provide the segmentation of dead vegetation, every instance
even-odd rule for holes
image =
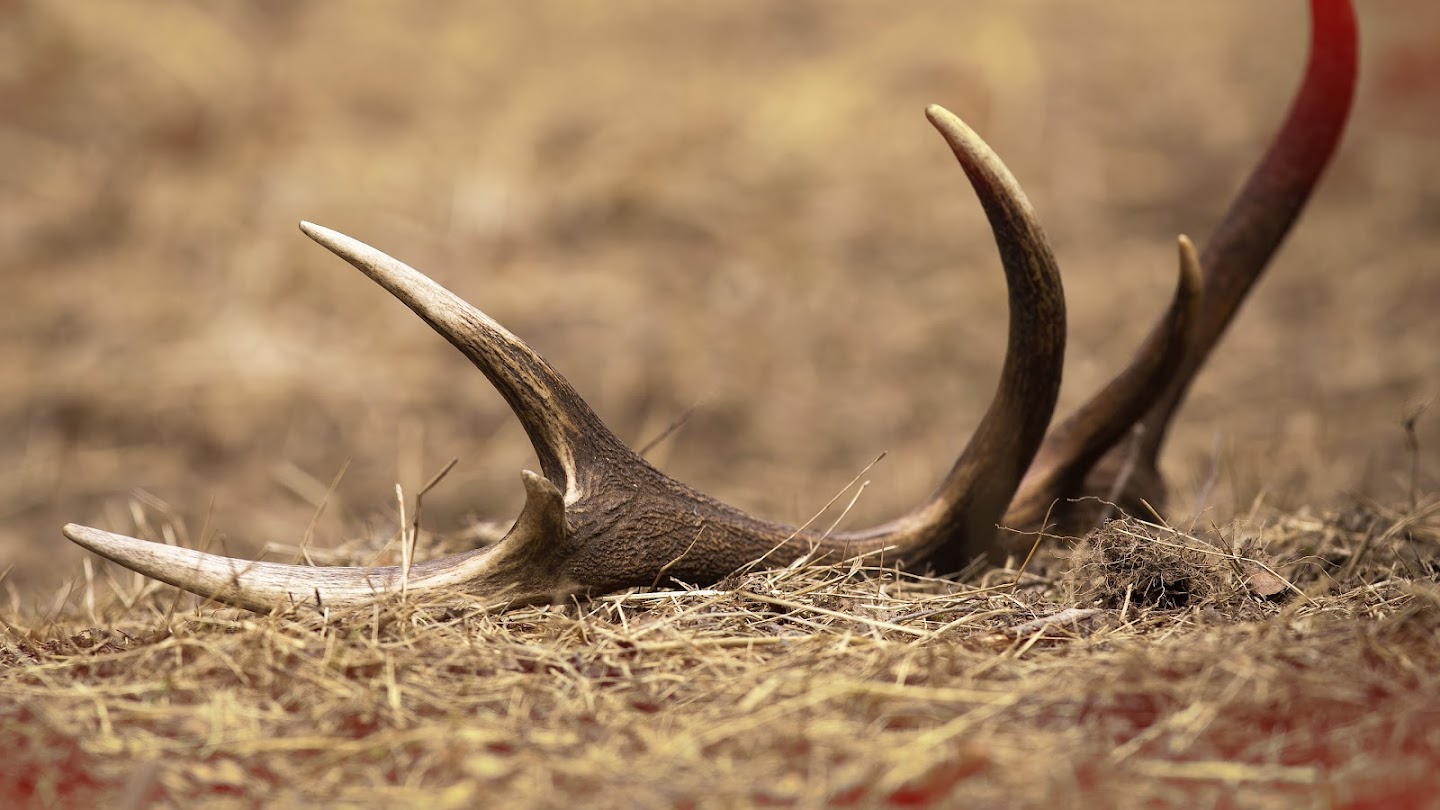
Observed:
[[[316,802],[399,805],[672,806],[929,806],[963,799],[968,806],[1270,806],[1419,807],[1440,791],[1433,765],[1440,753],[1440,500],[1403,515],[1370,509],[1256,525],[1258,545],[1239,551],[1233,531],[1191,535],[1128,520],[1110,524],[1065,559],[1043,559],[1040,573],[997,570],[971,586],[855,566],[806,567],[742,576],[711,590],[632,593],[584,604],[489,614],[458,596],[432,604],[393,604],[347,615],[266,617],[201,607],[154,584],[89,607],[89,593],[75,594],[65,619],[9,628],[0,679],[0,738],[9,754],[0,770],[0,795],[48,804],[298,804]],[[1280,598],[1255,595],[1245,565],[1263,565],[1288,583]]]
[[[983,806],[1421,806],[1440,790],[1437,586],[1436,409],[1416,410],[1440,389],[1440,227],[1435,15],[1400,0],[1371,0],[1361,10],[1364,64],[1353,127],[1315,202],[1190,397],[1167,456],[1180,532],[1123,522],[1075,547],[1046,547],[1029,566],[945,583],[841,566],[746,576],[709,591],[642,594],[492,617],[457,600],[344,615],[259,617],[206,607],[77,555],[57,529],[71,519],[247,557],[369,562],[395,532],[394,481],[413,494],[448,457],[463,459],[426,501],[422,555],[472,544],[486,520],[514,516],[530,452],[502,403],[426,330],[291,229],[309,217],[403,254],[534,342],[623,436],[674,475],[759,514],[801,522],[881,451],[889,451],[846,521],[885,519],[932,485],[982,410],[1001,356],[1003,290],[982,220],[919,110],[940,101],[980,128],[1025,184],[1058,247],[1073,321],[1063,397],[1072,404],[1127,357],[1169,292],[1174,233],[1204,233],[1269,134],[1302,64],[1299,8],[1242,3],[1136,6],[813,3],[393,8],[260,3],[235,6],[13,3],[0,10],[0,253],[7,309],[0,321],[0,552],[7,599],[0,680],[0,799],[57,805],[234,804],[788,806],[956,803]],[[1165,92],[1133,92],[1143,74]]]

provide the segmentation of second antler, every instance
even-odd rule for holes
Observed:
[[[909,513],[869,530],[831,534],[766,522],[695,491],[651,466],[610,431],[562,376],[526,344],[480,311],[417,271],[355,239],[305,222],[300,229],[384,287],[469,358],[506,399],[532,441],[542,473],[521,473],[527,501],[512,530],[494,546],[401,568],[310,567],[238,560],[70,524],[63,529],[69,539],[130,569],[206,597],[259,612],[303,603],[322,608],[366,603],[386,594],[464,591],[496,604],[518,604],[597,594],[671,580],[710,584],[751,564],[785,565],[807,554],[824,561],[872,554],[885,563],[949,573],[998,550],[996,525],[1035,530],[1048,513],[1062,526],[1075,527],[1087,513],[1073,499],[1083,494],[1120,495],[1123,504],[1158,503],[1163,492],[1155,462],[1166,425],[1193,377],[1296,216],[1338,141],[1354,86],[1355,24],[1348,0],[1312,0],[1312,57],[1299,97],[1275,143],[1238,198],[1216,236],[1199,258],[1186,238],[1180,239],[1180,278],[1172,304],[1128,367],[1069,419],[1046,435],[1059,390],[1065,341],[1065,311],[1060,276],[1045,236],[1020,186],[990,148],[958,118],[938,106],[926,112],[957,157],[989,218],[1006,275],[1011,313],[1006,356],[998,388],[979,426],[936,492]],[[1144,432],[1127,441],[1138,423]]]

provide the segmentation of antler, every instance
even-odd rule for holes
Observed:
[[[1039,530],[1049,513],[1052,528],[1077,533],[1093,526],[1103,512],[1098,501],[1076,501],[1087,494],[1141,515],[1163,507],[1166,491],[1157,460],[1170,423],[1197,373],[1225,331],[1246,296],[1294,224],[1337,147],[1352,105],[1357,75],[1358,31],[1350,0],[1311,0],[1311,52],[1302,84],[1280,130],[1197,259],[1181,237],[1182,280],[1173,305],[1152,330],[1130,366],[1048,435],[1004,520],[1005,525],[1024,530]]]
[[[412,309],[473,362],[508,401],[534,446],[543,475],[521,474],[528,498],[515,527],[495,546],[411,566],[370,568],[308,567],[244,561],[141,540],[72,524],[63,529],[69,539],[126,567],[200,595],[259,612],[303,602],[322,607],[362,603],[402,589],[415,594],[460,589],[496,603],[524,603],[652,585],[669,578],[695,583],[711,583],[757,561],[780,566],[808,554],[820,559],[884,554],[884,561],[951,572],[986,553],[997,524],[1041,442],[1057,398],[1063,362],[1065,317],[1061,280],[1045,236],[1018,183],[988,146],[953,114],[933,105],[926,113],[958,159],[988,215],[1007,279],[1011,314],[1007,351],[999,386],[977,430],[936,492],[907,515],[867,531],[830,535],[764,521],[694,491],[660,472],[622,443],[548,362],[494,320],[419,272],[352,238],[306,222],[301,231],[356,267]]]
[[[1067,420],[1045,435],[1058,393],[1064,349],[1064,308],[1060,279],[1046,239],[1024,194],[997,156],[962,121],[937,106],[926,111],[959,160],[987,213],[1006,273],[1012,315],[1001,382],[979,427],[935,494],[906,515],[870,530],[832,535],[770,523],[708,498],[661,473],[623,444],[546,361],[492,319],[417,271],[354,239],[306,222],[300,228],[404,302],[478,366],[516,412],[536,451],[543,474],[522,473],[528,499],[514,527],[497,545],[409,567],[318,568],[243,561],[150,542],[72,524],[63,530],[72,541],[141,573],[210,598],[258,611],[307,602],[319,607],[362,603],[398,590],[420,593],[462,589],[497,604],[534,602],[654,584],[668,578],[703,584],[716,581],[751,563],[786,564],[808,554],[820,559],[885,554],[888,562],[949,572],[1002,547],[994,541],[997,518],[1016,528],[1037,528],[1052,509],[1059,525],[1071,527],[1095,516],[1069,499],[1091,491],[1128,507],[1161,503],[1165,491],[1155,462],[1168,425],[1191,381],[1298,215],[1338,143],[1354,92],[1357,26],[1348,0],[1312,0],[1312,54],[1301,90],[1278,136],[1200,256],[1180,237],[1180,279],[1171,305],[1125,370]]]

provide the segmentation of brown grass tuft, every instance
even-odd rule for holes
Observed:
[[[1078,601],[1122,609],[1129,605],[1175,610],[1206,602],[1230,584],[1231,572],[1217,556],[1217,550],[1186,545],[1184,536],[1129,520],[1112,522],[1093,533],[1079,544],[1063,579]]]
[[[682,806],[930,806],[962,801],[975,806],[1178,806],[1415,806],[1440,788],[1432,765],[1440,756],[1440,579],[1432,569],[1396,570],[1398,559],[1435,559],[1440,547],[1440,499],[1377,526],[1366,561],[1326,557],[1314,535],[1347,532],[1354,512],[1316,517],[1276,516],[1261,532],[1267,566],[1305,589],[1283,603],[1248,594],[1238,556],[1222,548],[1248,527],[1188,535],[1128,520],[1114,523],[1059,559],[1044,554],[1059,578],[998,572],[985,588],[855,566],[804,567],[745,575],[714,589],[624,594],[587,603],[493,614],[468,606],[459,593],[430,604],[396,603],[343,615],[253,615],[177,604],[171,589],[155,586],[87,612],[76,593],[50,622],[9,614],[0,670],[0,735],[10,753],[0,771],[0,797],[52,804],[130,797],[132,803],[293,804],[321,801],[360,804]]]

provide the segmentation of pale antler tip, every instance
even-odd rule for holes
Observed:
[[[993,154],[976,132],[959,116],[941,105],[931,104],[926,109],[926,116],[932,125],[954,148],[963,149],[966,153],[979,154]]]
[[[299,229],[310,238],[333,252],[341,253],[342,247],[349,243],[356,242],[352,238],[332,229],[307,221],[302,220],[299,224]]]
[[[969,128],[958,116],[941,105],[931,104],[926,107],[925,114],[927,118],[935,128],[945,133],[958,131],[962,133],[968,132]]]
[[[117,536],[97,529],[73,523],[68,523],[62,527],[62,532],[67,539],[87,549],[101,554],[101,548],[113,545],[108,541]]]
[[[156,557],[157,549],[174,550],[176,547],[71,523],[62,527],[62,532],[69,540],[94,553],[150,576],[155,576],[148,562]]]
[[[1187,302],[1200,297],[1203,286],[1203,267],[1196,248],[1191,239],[1186,234],[1180,234],[1177,240],[1180,276],[1179,284],[1180,288],[1177,298],[1183,296]],[[1198,317],[1198,312],[1191,312],[1186,316],[1192,321]]]
[[[526,494],[526,502],[510,535],[541,543],[547,547],[552,547],[563,538],[567,530],[565,519],[565,500],[561,490],[546,477],[529,470],[522,470],[521,475]]]

